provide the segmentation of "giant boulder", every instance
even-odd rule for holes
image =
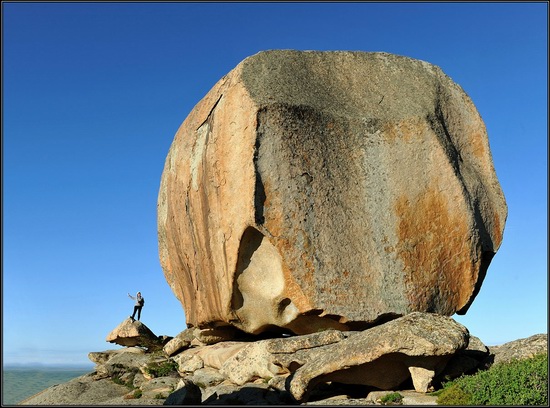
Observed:
[[[264,51],[246,59],[221,79],[192,110],[177,132],[165,162],[158,199],[158,233],[160,261],[168,283],[184,308],[188,325],[202,328],[230,325],[254,334],[280,327],[302,335],[326,328],[358,329],[416,311],[448,315],[465,313],[478,293],[491,260],[501,243],[508,208],[494,170],[485,125],[468,95],[437,67],[425,62],[386,53],[292,51]]]

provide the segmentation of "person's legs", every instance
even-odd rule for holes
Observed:
[[[138,320],[137,318],[138,322],[140,320],[141,310],[142,309],[139,305],[137,308],[138,316]]]
[[[140,308],[138,306],[134,306],[134,308],[133,313],[131,317],[134,321],[134,318],[137,310],[138,311]],[[139,312],[138,314],[138,321],[139,319]]]

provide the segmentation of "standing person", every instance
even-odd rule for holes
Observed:
[[[135,320],[134,317],[137,311],[138,315],[137,321],[138,320],[139,321],[140,320],[141,310],[144,304],[144,299],[141,294],[141,292],[137,292],[137,293],[136,297],[132,296],[128,293],[128,296],[132,299],[136,301],[136,302],[134,306],[133,314],[129,317],[133,320]]]

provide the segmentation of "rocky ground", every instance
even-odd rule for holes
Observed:
[[[134,342],[148,346],[133,345],[114,350],[89,353],[89,359],[97,364],[94,371],[63,384],[55,385],[24,401],[22,405],[267,405],[381,405],[383,396],[396,391],[403,396],[402,405],[436,405],[436,398],[429,393],[440,386],[442,380],[488,368],[494,363],[529,357],[540,352],[547,352],[547,334],[540,334],[489,349],[450,318],[425,314],[413,314],[367,331],[347,333],[333,330],[302,336],[282,337],[252,341],[235,338],[224,339],[224,331],[187,329],[174,338],[153,336],[140,322],[125,321],[107,337],[125,343],[132,336]]]

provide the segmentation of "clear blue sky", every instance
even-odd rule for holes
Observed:
[[[488,346],[547,332],[548,286],[547,263],[548,125],[548,3],[540,3],[28,3],[3,2],[2,7],[3,52],[2,69],[3,100],[2,141],[3,218],[2,295],[3,363],[27,362],[91,364],[86,353],[119,347],[104,341],[107,334],[132,312],[133,303],[126,295],[141,290],[147,301],[141,320],[158,335],[176,335],[185,328],[185,314],[165,280],[158,259],[156,207],[160,179],[168,149],[181,122],[210,88],[244,58],[267,49],[383,51],[421,59],[439,66],[471,96],[487,126],[495,167],[509,207],[503,243],[493,261],[481,290],[466,316],[454,316]]]

